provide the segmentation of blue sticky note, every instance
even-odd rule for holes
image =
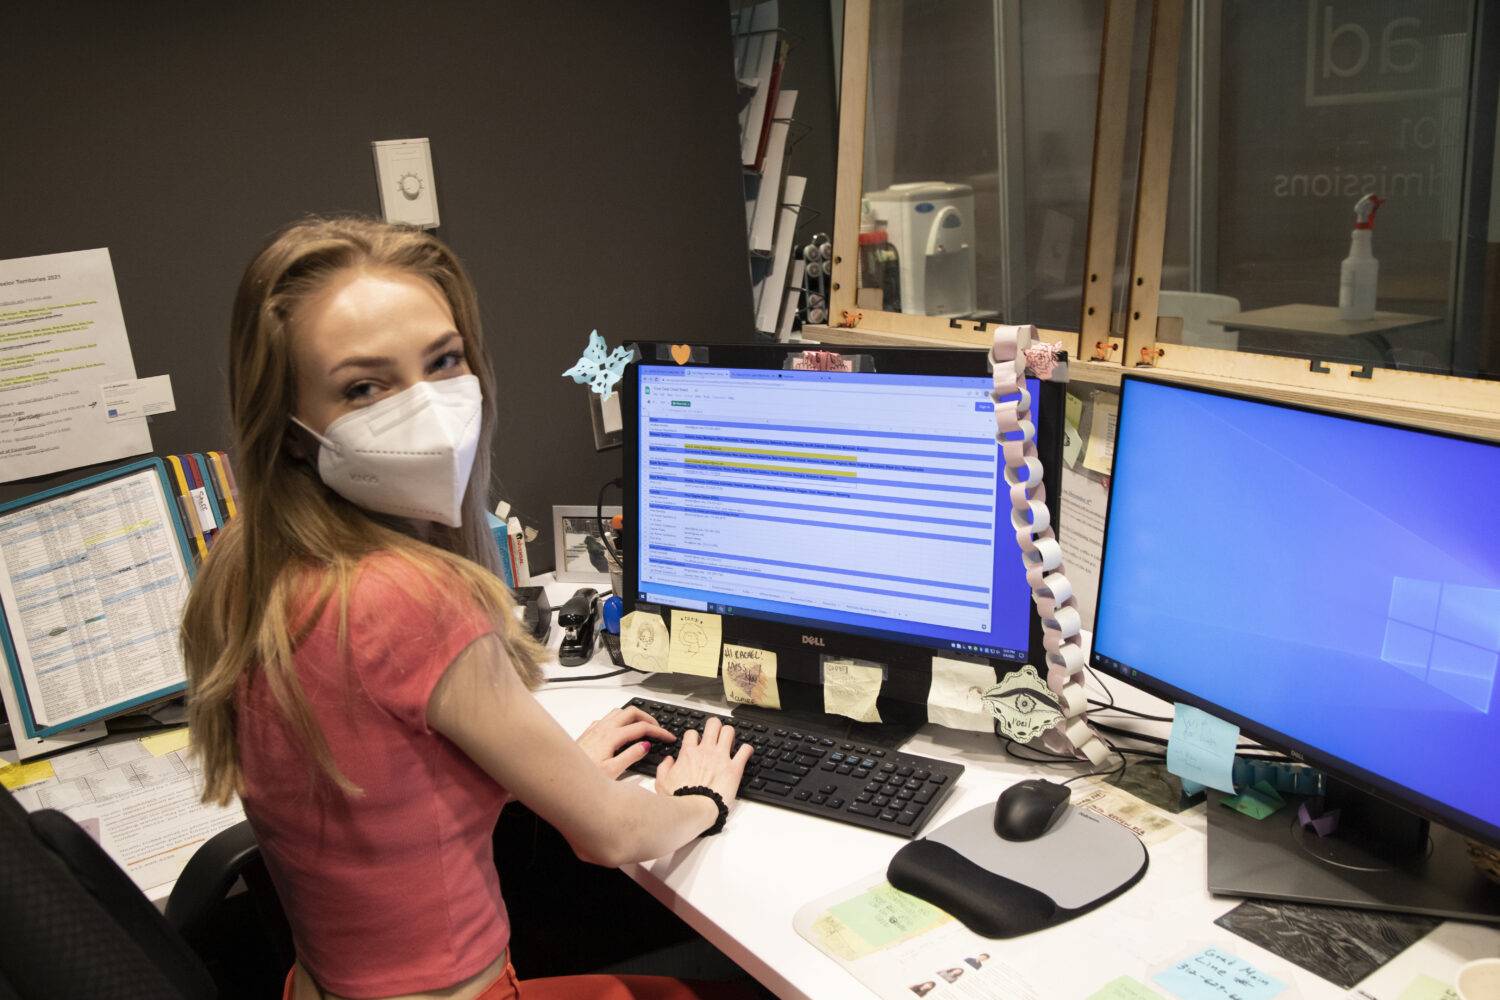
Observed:
[[[1210,947],[1181,961],[1153,977],[1154,982],[1183,1000],[1270,1000],[1284,991],[1287,984],[1268,975],[1241,959],[1225,951]]]
[[[1177,703],[1167,751],[1167,770],[1183,779],[1234,794],[1233,771],[1234,756],[1239,734],[1237,726],[1220,720],[1184,703]]]

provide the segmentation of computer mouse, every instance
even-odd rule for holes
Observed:
[[[1071,791],[1064,785],[1041,779],[1027,779],[1010,786],[1000,796],[997,802],[994,817],[995,833],[1007,841],[1022,842],[1036,839],[1052,828],[1065,812]]]

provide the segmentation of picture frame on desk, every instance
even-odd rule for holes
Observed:
[[[553,506],[552,529],[554,552],[554,572],[556,581],[574,583],[609,583],[611,558],[608,554],[608,547],[602,536],[600,513],[605,521],[622,512],[621,506],[604,506],[601,510],[589,505]]]

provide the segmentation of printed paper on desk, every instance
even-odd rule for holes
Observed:
[[[1095,393],[1089,436],[1083,462],[1083,466],[1105,475],[1111,474],[1116,424],[1118,417],[1118,401],[1105,398],[1101,393]]]
[[[781,709],[777,679],[777,656],[774,652],[755,648],[726,644],[722,648],[722,676],[726,699],[733,703],[746,704],[775,709]]]
[[[626,665],[634,669],[651,672],[666,671],[671,644],[665,623],[659,614],[635,611],[625,615],[621,622],[621,649]]]
[[[1182,832],[1185,828],[1164,811],[1126,791],[1097,779],[1073,793],[1072,803],[1075,808],[1087,810],[1112,821],[1132,831],[1148,847],[1160,844]]]
[[[875,665],[863,665],[849,660],[829,659],[822,662],[824,711],[829,714],[842,715],[859,722],[882,723],[878,710],[877,700],[883,680],[883,669]]]
[[[1175,705],[1174,719],[1167,750],[1167,770],[1186,780],[1234,795],[1233,762],[1239,734],[1237,726],[1214,717],[1190,705],[1180,702]]]
[[[1063,453],[1065,466],[1076,466],[1083,444],[1080,428],[1083,408],[1083,402],[1081,398],[1070,393],[1066,396]]]
[[[927,700],[927,721],[958,730],[981,732],[994,732],[994,720],[983,699],[983,693],[997,685],[997,675],[993,666],[933,656],[932,661],[932,678]]]
[[[169,374],[145,378],[124,380],[100,384],[100,393],[104,417],[108,421],[135,419],[176,410]]]
[[[671,609],[671,642],[667,668],[669,672],[708,677],[717,677],[722,635],[722,619],[716,614]]]

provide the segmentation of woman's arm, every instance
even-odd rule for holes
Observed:
[[[492,633],[474,642],[451,663],[434,690],[427,707],[427,723],[466,752],[483,770],[564,835],[581,859],[610,867],[662,856],[686,844],[716,822],[718,808],[704,795],[671,796],[676,787],[707,784],[732,805],[751,748],[745,746],[732,758],[733,731],[711,719],[701,740],[684,738],[675,764],[660,773],[655,794],[633,784],[613,782],[544,710],[505,661],[500,642]]]

